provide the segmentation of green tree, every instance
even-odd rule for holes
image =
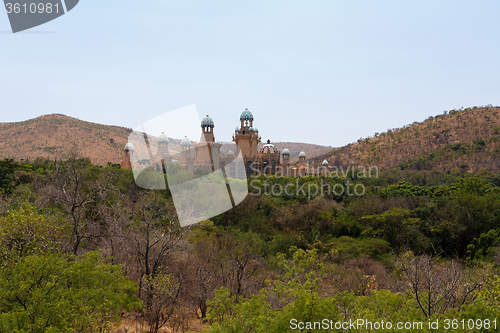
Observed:
[[[37,212],[35,207],[27,203],[24,203],[15,209],[12,209],[6,212],[5,216],[0,217],[0,259],[5,260],[14,260],[29,255],[53,252],[59,249],[60,245],[60,240],[64,234],[64,230],[62,226],[62,222],[58,220]]]
[[[97,252],[91,252],[79,257],[72,256],[66,257],[54,254],[39,256],[29,255],[16,262],[5,265],[0,272],[0,332],[45,332],[49,333],[68,332],[94,332],[108,328],[111,322],[119,319],[122,312],[141,305],[136,297],[137,285],[133,282],[128,280],[123,274],[120,266],[108,264]]]
[[[478,237],[473,239],[472,243],[467,246],[467,260],[469,263],[476,259],[483,259],[487,256],[491,254],[491,249],[497,245],[500,241],[500,229],[490,229],[487,233],[483,233]]]
[[[362,216],[361,220],[365,222],[369,227],[374,229],[375,233],[378,230],[391,245],[398,249],[407,246],[413,248],[420,246],[423,238],[417,227],[421,224],[420,219],[411,217],[411,212],[409,209],[397,208],[391,208],[380,214]]]

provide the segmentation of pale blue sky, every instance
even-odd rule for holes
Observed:
[[[6,12],[0,14],[0,92],[0,122],[20,121],[50,113],[61,113],[85,120],[134,128],[152,118],[174,109],[195,104],[201,117],[209,113],[216,123],[215,133],[218,140],[229,141],[242,111],[247,107],[253,112],[263,140],[303,142],[339,146],[390,128],[402,126],[454,108],[489,104],[500,105],[500,26],[498,1],[299,1],[178,1],[82,0],[72,11],[58,19],[24,33],[8,34],[10,28]]]

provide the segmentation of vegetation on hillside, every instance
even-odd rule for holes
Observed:
[[[0,265],[0,331],[65,332],[90,332],[113,329],[121,319],[127,319],[121,329],[151,332],[199,330],[200,322],[206,332],[283,332],[327,319],[332,321],[326,331],[337,332],[336,323],[361,319],[373,322],[422,322],[424,327],[399,330],[407,332],[444,332],[446,325],[467,325],[466,331],[485,331],[485,325],[499,325],[500,205],[499,174],[471,175],[461,172],[446,174],[447,184],[426,186],[402,179],[395,183],[383,178],[364,178],[352,171],[338,176],[292,178],[263,176],[251,179],[248,190],[254,194],[232,210],[191,227],[180,228],[169,190],[144,190],[135,185],[132,172],[111,164],[104,167],[92,165],[90,159],[71,159],[65,161],[37,160],[30,163],[19,163],[9,160],[0,161]],[[363,326],[342,331],[367,332],[374,330]],[[438,330],[425,325],[436,320],[440,322]],[[179,168],[179,178],[193,177]]]
[[[325,176],[287,177],[262,175],[248,180],[249,196],[233,209],[190,227],[180,227],[170,190],[146,190],[137,186],[131,170],[121,169],[118,164],[95,165],[89,158],[48,159],[40,157],[29,161],[0,160],[0,332],[261,332],[314,331],[320,328],[328,332],[445,332],[454,331],[481,332],[498,331],[500,323],[500,175],[497,165],[497,108],[451,110],[451,112],[402,129],[394,130],[332,152],[338,171]],[[191,174],[175,164],[169,169],[179,181],[206,175],[199,170]],[[141,173],[143,184],[165,180],[162,170]],[[370,165],[376,157],[381,165],[373,174],[364,172],[358,165]]]
[[[315,159],[318,164],[327,157],[331,165],[346,167],[350,165],[376,165],[380,168],[395,172],[399,170],[404,174],[421,173],[420,181],[423,181],[423,175],[429,176],[434,173],[452,173],[456,172],[477,173],[500,172],[500,107],[487,106],[445,111],[442,115],[431,116],[421,123],[416,122],[400,128],[389,129],[382,133],[376,133],[370,137],[360,139],[356,142],[330,152]]]

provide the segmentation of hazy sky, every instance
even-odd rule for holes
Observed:
[[[63,17],[23,33],[11,34],[6,12],[0,13],[0,122],[20,121],[51,113],[60,113],[90,121],[134,128],[152,118],[175,109],[195,104],[201,117],[208,113],[214,120],[217,140],[229,141],[245,107],[252,111],[263,140],[303,142],[339,146],[390,128],[402,126],[454,108],[489,104],[500,105],[500,1],[355,1],[252,1],[80,0],[79,5]]]

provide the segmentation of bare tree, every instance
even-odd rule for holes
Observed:
[[[138,202],[131,203],[130,212],[131,216],[126,222],[124,234],[127,239],[127,249],[135,267],[140,287],[140,297],[144,303],[144,319],[148,322],[149,332],[156,332],[168,322],[172,315],[179,300],[183,278],[182,274],[168,275],[166,271],[172,268],[170,256],[181,244],[189,228],[182,228],[176,216],[174,206],[171,198],[165,198],[160,191],[148,191],[140,193]],[[178,280],[176,284],[172,284],[174,277]]]
[[[109,190],[112,177],[110,173],[103,172],[94,180],[89,180],[95,177],[89,177],[90,172],[90,160],[71,158],[65,162],[55,161],[55,169],[51,176],[51,182],[44,188],[42,196],[45,196],[44,200],[49,200],[44,204],[55,205],[62,205],[67,214],[67,221],[70,226],[71,232],[71,238],[69,241],[69,251],[75,254],[77,254],[84,240],[89,240],[100,238],[102,233],[103,224],[99,223],[99,213],[96,207],[98,203],[103,202],[103,199]]]
[[[181,274],[176,281],[174,274],[162,274],[151,275],[143,277],[142,286],[144,293],[150,300],[149,307],[145,309],[144,318],[148,325],[148,332],[152,333],[156,333],[170,321],[175,315],[178,309],[178,306],[181,301],[181,286],[183,283],[183,278]]]
[[[472,292],[480,287],[482,283],[471,281],[468,277],[464,267],[458,261],[454,260],[443,262],[437,257],[433,257],[425,255],[417,256],[410,252],[406,252],[399,260],[398,265],[401,275],[400,279],[396,283],[399,290],[410,298],[415,300],[425,317],[443,313],[450,307],[458,307],[473,300],[473,296]]]
[[[191,238],[191,246],[189,250],[189,264],[190,272],[187,284],[189,289],[188,297],[199,318],[205,318],[207,311],[206,301],[213,296],[213,291],[221,287],[227,287],[235,297],[246,296],[262,288],[267,275],[263,271],[263,260],[260,249],[259,239],[250,233],[244,234],[221,230],[210,227],[198,229]]]

